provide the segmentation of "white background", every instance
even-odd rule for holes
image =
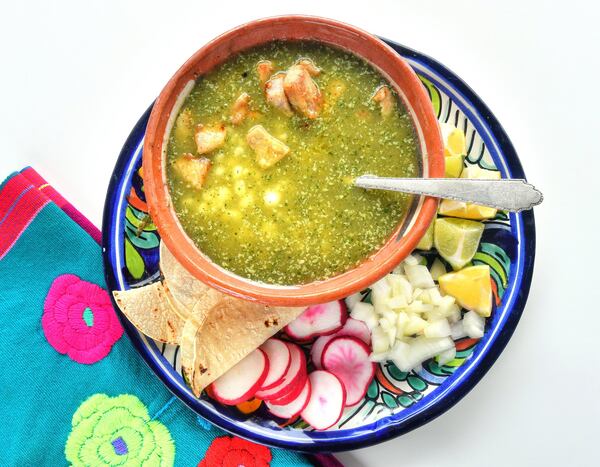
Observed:
[[[176,69],[200,46],[220,33],[249,19],[292,12],[315,14],[341,19],[429,54],[456,72],[486,101],[510,135],[530,180],[543,190],[546,202],[535,211],[538,243],[535,273],[528,306],[508,347],[480,384],[461,402],[442,417],[402,437],[374,447],[339,455],[348,466],[435,466],[596,465],[600,413],[598,269],[598,231],[600,104],[599,68],[600,16],[593,2],[530,2],[525,0],[496,2],[432,1],[360,2],[290,1],[173,1],[161,3],[149,1],[0,1],[0,178],[30,164],[99,226],[106,190],[116,158],[131,128]]]

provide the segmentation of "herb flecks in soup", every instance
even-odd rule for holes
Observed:
[[[185,231],[201,250],[217,264],[241,276],[268,283],[284,285],[299,284],[331,277],[359,264],[384,243],[407,212],[411,199],[408,195],[356,188],[352,186],[353,179],[363,174],[404,177],[419,176],[419,150],[411,119],[384,78],[367,63],[353,55],[328,46],[307,42],[274,42],[233,57],[197,81],[176,119],[168,144],[168,183],[176,212]]]

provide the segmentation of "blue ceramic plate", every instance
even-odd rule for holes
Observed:
[[[177,347],[156,343],[142,335],[123,318],[123,324],[136,349],[166,386],[195,412],[221,428],[259,443],[303,451],[336,451],[360,448],[401,435],[439,416],[466,395],[484,375],[505,347],[523,311],[530,286],[535,254],[535,230],[533,213],[529,211],[518,214],[499,213],[495,218],[485,222],[485,231],[473,264],[489,264],[492,272],[494,294],[496,306],[481,340],[464,339],[457,341],[457,358],[441,367],[434,359],[424,363],[420,369],[409,373],[402,372],[390,362],[379,365],[374,379],[361,403],[346,410],[337,426],[323,432],[313,431],[300,420],[275,420],[262,406],[250,413],[244,413],[235,407],[227,407],[213,403],[207,396],[197,399],[182,380]],[[159,237],[156,228],[148,218],[140,171],[144,133],[150,112],[149,108],[135,126],[124,146],[112,175],[105,206],[103,224],[103,247],[106,279],[109,289],[127,289],[159,279],[158,258]],[[451,123],[465,132],[468,154],[464,164],[500,171],[502,177],[526,178],[516,153],[504,130],[481,99],[457,76],[435,60],[392,42],[386,41],[409,62],[421,79],[431,98],[439,121]],[[369,300],[368,290],[362,294],[362,300]]]

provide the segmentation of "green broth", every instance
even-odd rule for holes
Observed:
[[[185,183],[172,168],[172,162],[186,152],[197,154],[192,131],[178,119],[171,133],[168,145],[168,183],[175,210],[184,229],[201,251],[222,267],[244,277],[267,283],[283,285],[301,284],[334,276],[357,265],[384,243],[407,212],[412,198],[408,195],[351,187],[352,180],[363,173],[383,176],[412,177],[420,174],[419,151],[412,121],[396,97],[396,111],[386,119],[381,116],[380,107],[370,99],[377,87],[386,82],[379,72],[358,57],[332,47],[310,42],[273,42],[233,57],[207,75],[198,79],[179,112],[188,112],[194,125],[226,123],[227,135],[224,145],[207,156],[213,163],[202,189],[198,190]],[[323,110],[318,118],[311,120],[296,114],[289,118],[267,104],[255,68],[259,60],[272,60],[276,71],[284,71],[300,58],[310,58],[323,72],[314,79],[323,94]],[[290,153],[271,168],[261,169],[245,139],[248,130],[258,123],[290,148]],[[251,95],[251,108],[259,114],[236,127],[228,123],[232,104],[243,91]]]

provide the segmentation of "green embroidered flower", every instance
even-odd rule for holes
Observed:
[[[73,427],[65,447],[66,459],[74,466],[106,465],[111,466],[172,466],[174,461],[174,445],[168,429],[161,423],[150,419],[147,409],[137,397],[128,394],[112,397],[102,394],[95,394],[82,403],[73,416],[72,423]]]

